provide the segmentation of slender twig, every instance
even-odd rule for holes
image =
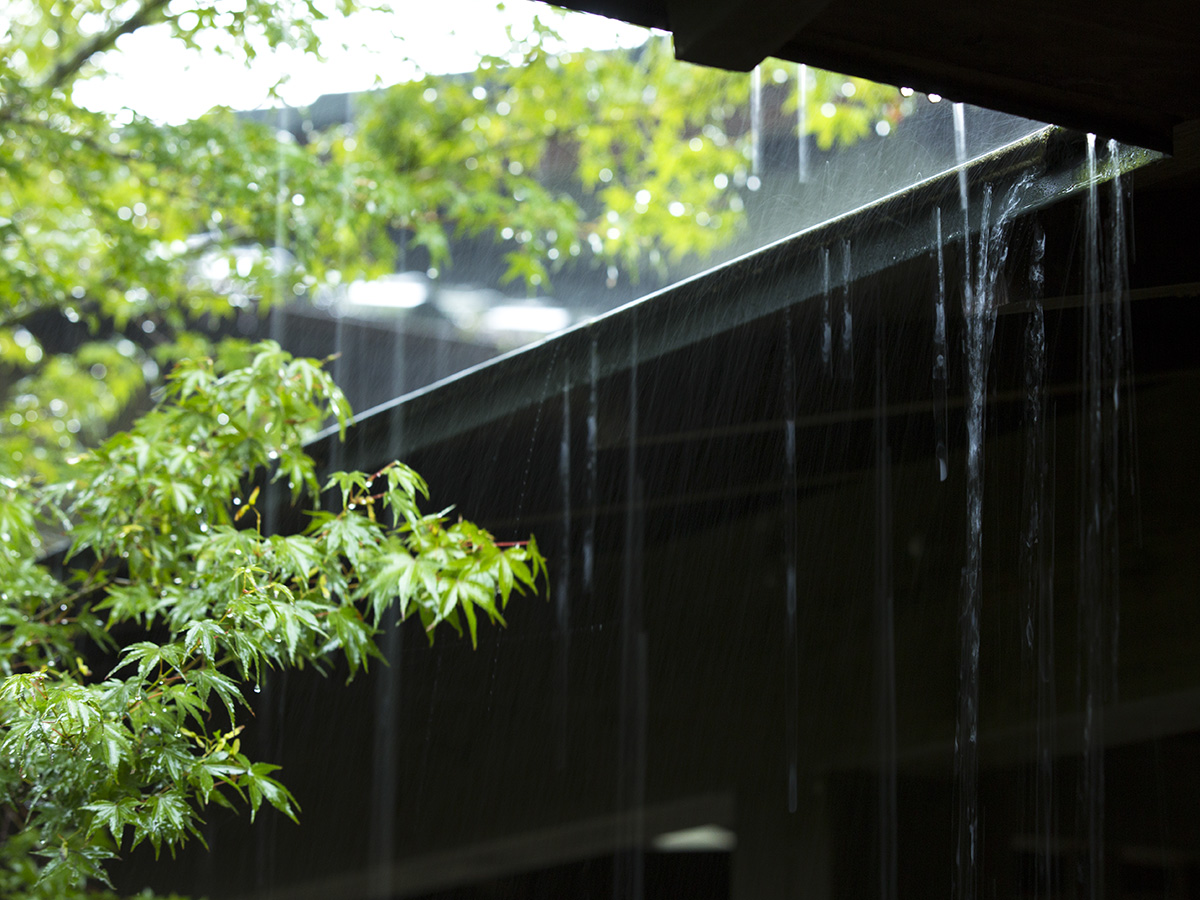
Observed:
[[[74,75],[94,56],[112,47],[120,37],[133,32],[153,22],[158,13],[166,6],[168,0],[144,0],[142,6],[129,18],[115,25],[108,31],[98,34],[78,48],[70,57],[59,62],[41,85],[42,89],[53,89],[58,87]]]

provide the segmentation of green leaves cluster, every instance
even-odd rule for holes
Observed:
[[[446,264],[452,234],[499,235],[506,250],[504,279],[543,285],[566,264],[595,261],[636,272],[647,263],[659,270],[687,254],[704,255],[736,234],[742,220],[735,210],[737,189],[717,189],[713,179],[747,164],[735,123],[747,96],[747,76],[675,62],[668,39],[654,36],[634,52],[554,53],[546,49],[557,37],[550,26],[543,24],[513,44],[509,58],[487,57],[472,77],[430,77],[384,90],[369,102],[352,158],[361,166],[376,161],[368,180],[380,189],[366,200],[389,210],[389,218],[429,250],[436,266]]]
[[[252,817],[265,803],[294,818],[298,805],[267,762],[249,759],[240,746],[249,690],[272,668],[313,666],[325,672],[342,656],[351,677],[381,655],[374,642],[390,607],[398,604],[400,620],[416,618],[431,636],[442,621],[476,639],[479,618],[501,623],[511,595],[535,588],[545,566],[533,540],[503,545],[472,523],[420,512],[418,502],[428,491],[420,476],[397,461],[373,473],[340,472],[320,486],[302,442],[332,414],[343,427],[349,414],[344,399],[321,366],[264,343],[253,347],[245,367],[205,359],[181,361],[169,378],[165,401],[126,432],[72,461],[69,478],[56,484],[9,471],[0,486],[0,830],[0,883],[14,886],[5,896],[65,897],[105,878],[105,864],[126,849],[147,841],[157,850],[197,836],[205,807],[247,805]],[[267,534],[262,508],[267,501],[320,504],[323,490],[328,506],[312,508],[302,534]],[[36,561],[48,529],[59,531],[70,545],[58,572]]]
[[[838,146],[850,146],[867,137],[882,123],[886,134],[912,112],[914,104],[911,91],[903,92],[892,86],[877,83],[864,78],[847,76],[818,69],[810,69],[808,75],[805,132],[812,135],[820,149],[829,150]],[[784,104],[784,111],[795,112],[799,102],[799,92],[793,92]]]
[[[434,268],[447,269],[456,240],[500,244],[495,279],[542,291],[564,266],[599,266],[611,281],[707,254],[732,238],[744,223],[749,77],[675,62],[667,39],[654,36],[634,51],[560,53],[551,12],[525,34],[511,34],[508,54],[482,59],[476,73],[429,77],[376,92],[354,126],[309,134],[305,143],[281,139],[273,122],[253,121],[218,108],[196,121],[166,126],[127,111],[115,117],[83,109],[73,99],[79,80],[101,72],[123,36],[148,27],[164,29],[185,46],[249,59],[282,47],[318,54],[317,24],[361,6],[354,0],[139,0],[12,0],[0,25],[0,453],[50,475],[65,457],[126,425],[174,360],[214,352],[209,340],[236,319],[273,303],[301,301],[320,288],[392,272],[400,244],[427,252]],[[879,115],[895,121],[904,111],[895,90],[818,72],[809,101],[809,126],[823,146],[861,139]]]

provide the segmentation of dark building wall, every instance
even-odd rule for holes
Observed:
[[[305,808],[301,828],[273,820],[255,835],[214,813],[211,856],[184,863],[196,892],[218,897],[502,896],[556,883],[571,896],[673,897],[701,871],[716,897],[924,897],[966,877],[990,896],[1195,897],[1199,883],[1198,794],[1200,514],[1197,317],[1190,186],[1153,186],[1136,194],[1128,301],[1119,307],[1125,361],[1107,372],[1089,367],[1086,193],[1059,193],[1083,172],[1082,139],[1058,135],[973,169],[972,209],[1019,194],[996,283],[999,308],[988,376],[982,505],[978,776],[965,778],[958,729],[964,692],[963,574],[969,540],[962,278],[968,257],[978,273],[978,234],[965,255],[953,177],[740,262],[371,416],[353,429],[340,461],[364,469],[400,455],[428,476],[437,496],[507,540],[536,533],[551,562],[550,598],[513,601],[507,631],[486,630],[477,649],[443,635],[432,648],[414,627],[392,642],[392,667],[352,684],[295,674],[264,687],[254,730]],[[1112,484],[1090,487],[1092,384],[1109,393],[1119,375],[1121,404],[1110,434],[1122,448]],[[935,209],[947,224],[941,258],[948,308],[947,479],[937,465],[940,406],[932,337],[939,273]],[[689,862],[656,850],[655,836],[707,824],[737,845]],[[1098,495],[1117,553],[1097,580],[1088,523]],[[1043,291],[1046,369],[1031,368],[1028,338],[1037,291]],[[977,808],[974,869],[956,857],[966,802]],[[850,246],[851,277],[820,289],[826,254],[837,262]],[[1043,288],[1030,277],[1044,235]],[[395,792],[381,790],[379,772],[395,774]],[[1101,205],[1110,224],[1114,196],[1106,186]],[[1099,609],[1101,642],[1089,635]]]

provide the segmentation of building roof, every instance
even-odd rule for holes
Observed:
[[[944,95],[949,98],[1096,133],[1160,150],[1172,150],[1177,126],[1200,117],[1200,20],[1189,0],[1156,0],[1146,3],[1095,4],[1089,0],[1009,0],[1005,3],[985,3],[980,0],[915,0],[902,4],[871,0],[654,0],[565,0],[566,6],[673,32],[680,59],[736,70],[749,70],[768,55]]]

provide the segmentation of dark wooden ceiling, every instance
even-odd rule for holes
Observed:
[[[565,0],[566,6],[673,32],[678,58],[729,69],[749,70],[768,55],[939,94],[951,98],[1170,152],[1177,125],[1200,118],[1200,7],[1192,0],[1105,3],[1098,0],[1008,0],[1004,2],[913,0],[902,4],[882,0],[662,0]]]

